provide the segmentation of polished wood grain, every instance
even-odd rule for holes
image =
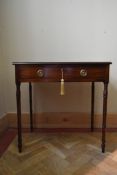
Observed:
[[[107,151],[104,155],[100,151],[100,133],[91,132],[87,133],[36,133],[26,134],[28,133],[23,134],[23,142],[24,140],[23,152],[19,154],[17,151],[17,139],[15,139],[1,158],[0,161],[0,175],[117,175],[117,133],[107,133]]]
[[[108,87],[108,83],[104,83],[103,99],[103,115],[102,128],[102,152],[105,152],[105,140],[106,140],[105,136],[106,132],[105,133],[106,125],[107,111],[107,101]]]
[[[109,68],[108,64],[95,64],[96,63],[92,64],[53,64],[31,64],[16,64],[16,81],[25,82],[60,82],[61,78],[61,69],[63,69],[64,79],[67,82],[90,82],[95,81],[99,82],[108,81],[109,79]],[[86,70],[87,72],[87,76],[84,77],[80,75],[80,71],[82,70]],[[43,77],[39,77],[37,73],[39,71],[37,70],[42,70],[44,75]]]
[[[21,120],[21,94],[20,87],[21,83],[19,82],[17,82],[16,85],[17,89],[16,87],[16,93],[17,107],[17,120],[18,134],[18,147],[20,153],[22,150],[22,134],[21,129],[22,131]]]
[[[109,78],[109,66],[111,62],[70,62],[66,63],[64,62],[54,63],[56,62],[50,63],[45,63],[35,62],[37,63],[31,62],[28,63],[24,62],[14,62],[13,65],[15,65],[15,73],[17,93],[17,108],[18,128],[18,144],[19,152],[23,151],[22,150],[22,143],[21,122],[21,102],[20,87],[20,83],[24,82],[28,82],[29,83],[29,87],[30,107],[30,113],[31,129],[33,128],[32,109],[32,94],[31,83],[34,82],[60,82],[63,74],[64,81],[67,82],[92,82],[92,89],[91,110],[91,129],[93,132],[94,114],[94,82],[103,82],[104,84],[103,106],[103,113],[102,134],[102,152],[105,152],[105,141],[106,123],[107,103],[107,94]]]
[[[19,61],[21,62],[13,62],[13,65],[21,65],[28,64],[32,64],[45,65],[43,64],[52,65],[61,65],[59,64],[64,65],[75,65],[80,64],[78,65],[84,64],[89,65],[90,63],[90,65],[94,64],[99,65],[100,63],[104,65],[111,64],[113,63],[111,62],[106,62],[108,61],[104,62],[106,61],[102,62],[91,62],[93,61],[89,62],[91,61],[85,62],[35,62],[37,61],[33,62],[29,61],[27,62],[23,62]]]
[[[30,113],[30,130],[32,133],[33,129],[33,116],[32,103],[32,85],[29,81],[29,99]]]
[[[96,83],[92,82],[91,91],[91,130],[93,133],[94,127],[94,104],[95,98],[94,100],[95,94],[95,84]]]

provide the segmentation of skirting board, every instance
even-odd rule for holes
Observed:
[[[45,112],[47,113],[42,113],[34,114],[33,117],[34,128],[90,128],[90,115],[86,113],[68,112]],[[107,117],[107,128],[113,128],[117,129],[117,114],[108,114]],[[17,126],[17,118],[16,113],[8,113],[6,117],[7,117],[8,121],[8,126],[11,128],[16,128]],[[30,126],[30,122],[29,122],[30,117],[28,113],[23,113],[22,116],[22,128],[29,128]],[[94,120],[94,128],[101,128],[102,126],[102,115],[95,115]]]
[[[8,128],[8,116],[6,115],[0,118],[0,137]]]

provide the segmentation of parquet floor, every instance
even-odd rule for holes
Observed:
[[[25,133],[23,136],[23,153],[18,153],[17,148],[17,138],[13,141],[4,154],[0,160],[0,175],[117,175],[117,133],[107,133],[107,137],[106,152],[105,154],[101,153],[100,144],[102,143],[100,142],[101,134],[99,133],[46,133],[48,134],[42,133],[35,133],[29,134]]]

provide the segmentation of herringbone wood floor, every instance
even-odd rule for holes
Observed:
[[[107,137],[106,152],[105,154],[101,153],[100,145],[101,143],[100,139],[102,134],[98,133],[50,133],[46,134],[38,133],[26,134],[26,132],[23,136],[23,151],[20,155],[17,150],[17,137],[9,147],[0,160],[0,175],[117,175],[117,133],[107,133]]]

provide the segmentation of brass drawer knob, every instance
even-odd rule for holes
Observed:
[[[44,71],[41,69],[40,68],[37,72],[38,77],[40,77],[40,78],[44,76]]]
[[[85,69],[81,69],[80,72],[80,76],[85,77],[87,76],[87,70]]]

